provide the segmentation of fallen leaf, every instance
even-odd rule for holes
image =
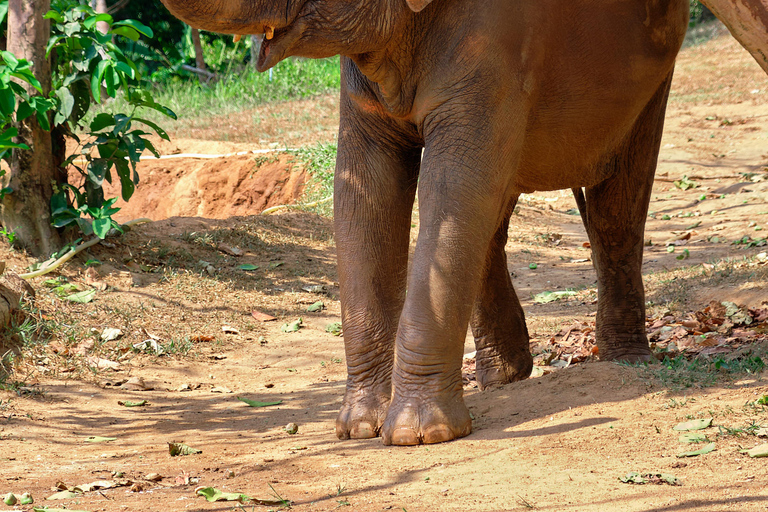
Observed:
[[[699,450],[684,452],[677,455],[678,458],[688,457],[692,457],[706,454],[714,451],[716,447],[715,443],[709,443]]]
[[[196,335],[191,338],[191,341],[196,342],[210,342],[215,340],[215,336],[200,335]]]
[[[237,397],[237,399],[245,403],[251,407],[261,407],[274,406],[282,404],[282,400],[278,401],[267,402],[263,402],[251,400],[243,397]]]
[[[768,443],[765,443],[748,450],[741,451],[741,453],[747,453],[750,457],[757,458],[768,457]]]
[[[228,394],[233,392],[232,390],[226,387],[213,387],[211,390],[212,393],[221,393]]]
[[[239,335],[240,331],[236,328],[228,325],[223,325],[222,327],[222,331],[227,334]]]
[[[66,491],[61,491],[54,494],[44,499],[51,501],[56,500],[64,500],[76,498],[82,495],[81,494],[68,490],[64,490]],[[48,510],[46,509],[39,509],[42,510]]]
[[[205,497],[207,501],[211,502],[224,501],[233,501],[244,502],[251,501],[251,498],[246,494],[234,492],[223,492],[212,487],[205,487],[196,490],[196,495]]]
[[[297,332],[303,325],[303,320],[304,319],[300,318],[290,323],[286,323],[281,326],[281,331],[286,333]]]
[[[311,305],[307,308],[307,312],[313,313],[322,311],[325,307],[323,302],[321,301],[317,301]]]
[[[713,419],[711,417],[706,419],[691,420],[689,421],[680,423],[676,425],[673,429],[679,431],[692,431],[704,429],[710,427],[712,423]]]
[[[310,293],[314,293],[319,294],[324,293],[328,290],[327,289],[325,285],[311,285],[303,287],[302,286],[302,290],[307,292]]]
[[[120,363],[118,362],[96,357],[90,357],[86,360],[89,366],[101,369],[109,369],[116,370],[121,367]]]
[[[84,291],[72,294],[65,297],[64,296],[64,300],[77,303],[87,303],[91,302],[94,298],[97,292],[94,288],[90,290]]]
[[[237,267],[241,270],[248,271],[253,271],[259,269],[259,265],[248,264],[244,264]]]
[[[151,390],[154,388],[147,385],[142,377],[135,376],[137,377],[132,377],[122,384],[121,388],[123,389],[137,391],[144,391]]]
[[[190,455],[202,453],[202,450],[195,449],[187,445],[182,442],[168,442],[170,456],[177,456]]]
[[[225,243],[220,243],[217,248],[220,251],[233,256],[239,257],[244,255],[244,251],[242,249],[230,245]]]
[[[126,400],[128,401],[118,401],[117,404],[126,407],[140,407],[149,405],[149,402],[146,400],[136,401],[132,401]]]
[[[534,296],[533,300],[535,304],[536,303],[543,304],[553,302],[561,299],[576,296],[577,292],[569,290],[565,290],[563,291],[548,291],[542,292]]]
[[[122,331],[117,328],[110,328],[108,327],[103,330],[101,334],[100,338],[103,342],[107,342],[115,340],[122,336]]]
[[[86,442],[94,443],[109,442],[117,440],[117,438],[115,437],[114,437],[91,436],[85,439]]]
[[[327,332],[335,336],[341,336],[343,332],[342,329],[342,324],[339,322],[334,322],[332,323],[327,325],[326,328],[326,332]]]
[[[78,492],[82,493],[89,492],[95,490],[102,489],[106,489],[120,486],[115,482],[103,480],[101,481],[97,481],[87,484],[82,484],[74,487],[70,490],[74,492]]]
[[[679,436],[679,442],[684,443],[699,443],[707,441],[707,437],[705,434],[697,432],[690,432]]]
[[[262,322],[267,322],[277,320],[277,318],[271,315],[255,310],[250,314],[252,315],[255,320]]]

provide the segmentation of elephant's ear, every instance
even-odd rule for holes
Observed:
[[[418,12],[424,9],[432,0],[406,0],[409,6],[414,12]]]

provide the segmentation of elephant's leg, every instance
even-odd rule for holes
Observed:
[[[501,225],[491,240],[485,271],[480,290],[475,302],[470,322],[476,346],[476,376],[480,389],[524,379],[529,376],[532,369],[533,362],[529,347],[529,338],[523,310],[517,297],[508,271],[505,247],[508,238],[509,218],[517,202],[515,197],[510,204]]]
[[[582,215],[591,243],[594,263],[598,279],[598,308],[596,320],[596,339],[601,359],[612,360],[643,361],[652,359],[645,328],[645,305],[642,269],[644,230],[662,133],[666,103],[672,74],[662,84],[637,120],[628,137],[616,153],[609,157],[606,171],[609,178],[597,185],[586,189],[585,199],[580,199],[580,203],[586,203],[586,212]]]
[[[395,339],[398,321],[405,296],[410,226],[421,152],[420,148],[400,142],[400,138],[386,120],[373,114],[361,112],[343,91],[340,134],[335,186],[334,220],[342,310],[342,318],[348,375],[343,403],[336,422],[336,434],[341,439],[374,437],[378,435],[391,398],[391,377]]]
[[[428,138],[419,184],[420,231],[408,279],[408,292],[398,328],[395,363],[392,376],[393,394],[382,432],[385,444],[407,445],[442,442],[467,435],[471,432],[471,420],[463,399],[461,364],[467,327],[476,296],[480,289],[489,247],[512,196],[509,169],[494,168],[506,164],[463,141],[474,140],[475,136],[455,139],[444,133],[438,144],[431,145]],[[514,161],[514,149],[510,149],[508,161]],[[487,142],[492,137],[478,137]]]

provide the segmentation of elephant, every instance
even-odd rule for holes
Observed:
[[[644,230],[675,60],[688,26],[689,0],[162,0],[171,12],[194,27],[237,35],[265,34],[256,66],[263,72],[289,56],[322,58],[340,54],[342,75],[337,166],[334,185],[334,222],[348,378],[335,432],[340,439],[381,437],[386,445],[408,445],[443,442],[469,435],[473,424],[464,401],[461,372],[464,339],[469,325],[475,338],[479,387],[488,388],[527,378],[533,368],[524,313],[511,282],[505,250],[510,216],[521,193],[572,188],[589,237],[598,281],[596,341],[602,360],[649,361],[652,357],[645,331],[645,301],[641,272]],[[742,42],[765,60],[766,0],[708,0],[734,16],[729,23],[742,28]],[[417,193],[421,221],[413,257],[408,257],[411,215]]]

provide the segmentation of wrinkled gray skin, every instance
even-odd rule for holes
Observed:
[[[462,396],[461,365],[465,332],[469,323],[476,339],[478,380],[482,388],[526,378],[533,367],[524,315],[510,280],[505,250],[509,217],[521,192],[573,188],[590,238],[598,281],[597,341],[602,359],[640,361],[652,359],[645,332],[645,312],[641,268],[644,228],[674,61],[687,28],[689,1],[685,0],[336,0],[162,0],[174,14],[197,28],[239,34],[275,33],[263,44],[257,67],[264,71],[287,56],[323,57],[342,54],[341,121],[335,187],[335,224],[348,376],[346,394],[335,428],[340,439],[382,436],[386,444],[407,445],[447,441],[471,433],[471,420]],[[409,231],[417,181],[421,222],[415,252],[408,272]]]

